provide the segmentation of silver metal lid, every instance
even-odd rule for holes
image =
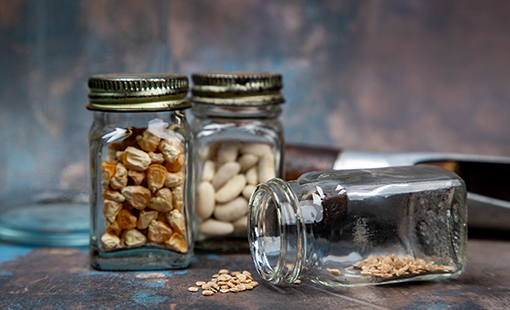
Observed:
[[[96,75],[89,78],[88,85],[90,91],[88,95],[89,102],[86,108],[90,110],[107,111],[115,111],[119,112],[128,111],[158,111],[182,109],[190,107],[189,101],[186,97],[189,89],[188,79],[185,75],[144,73],[145,74],[112,74]]]
[[[252,106],[285,103],[284,97],[280,92],[282,85],[282,78],[281,74],[269,72],[244,72],[213,71],[209,72],[198,72],[192,74],[193,85],[191,101],[195,103],[199,103],[219,105],[241,105]]]

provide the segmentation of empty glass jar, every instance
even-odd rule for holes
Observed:
[[[191,105],[186,97],[188,90],[188,80],[186,76],[169,74],[112,74],[92,76],[88,83],[90,89],[88,110],[94,110],[94,120],[89,132],[91,169],[91,212],[90,251],[92,267],[102,270],[141,270],[183,268],[189,265],[193,256],[193,185],[191,135],[183,110]]]
[[[256,185],[275,177],[283,177],[283,147],[284,139],[283,130],[279,117],[284,99],[280,92],[282,85],[281,74],[262,72],[199,72],[192,75],[193,83],[191,102],[193,117],[192,128],[195,139],[195,166],[197,173],[197,213],[199,220],[196,248],[213,251],[249,251],[247,236],[247,223],[248,201]]]
[[[346,286],[371,285],[420,280],[432,280],[459,276],[466,266],[467,222],[466,189],[463,180],[453,172],[436,166],[420,165],[418,166],[356,170],[310,172],[293,181],[286,182],[280,179],[273,179],[258,186],[250,200],[249,235],[252,257],[258,271],[265,280],[278,284],[286,281],[291,283],[300,278],[330,286]]]

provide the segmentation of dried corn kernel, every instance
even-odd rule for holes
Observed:
[[[112,248],[119,248],[120,246],[120,238],[115,235],[109,234],[111,233],[105,233],[101,238],[101,240],[105,247]]]
[[[126,200],[130,205],[139,210],[144,209],[148,205],[151,198],[151,191],[146,188],[142,186],[136,185],[134,186],[129,186],[125,187],[121,190],[122,196],[123,194]]]
[[[122,203],[107,199],[104,200],[103,215],[110,223],[115,221],[116,216],[118,215],[122,208]]]
[[[147,152],[154,152],[157,148],[161,140],[160,138],[154,135],[147,130],[145,130],[141,136],[137,136],[136,139],[141,149]]]
[[[153,193],[162,188],[167,178],[168,173],[165,167],[159,164],[151,164],[147,169],[147,182],[149,190]]]
[[[148,154],[151,160],[151,164],[163,164],[165,160],[163,154],[159,153],[149,152]]]
[[[179,172],[184,165],[185,161],[185,156],[182,154],[180,154],[175,161],[171,162],[169,161],[165,161],[165,166],[169,172]]]
[[[131,229],[124,232],[123,237],[122,239],[124,244],[128,247],[135,247],[144,245],[146,242],[146,238],[142,233],[135,229]]]
[[[109,184],[111,179],[115,174],[117,166],[116,163],[112,162],[106,162],[106,161],[101,164],[101,184],[104,189],[106,189],[107,188]]]
[[[125,198],[120,192],[108,189],[107,189],[103,191],[103,198],[106,199],[121,203],[125,201]]]
[[[167,188],[162,188],[157,192],[155,197],[151,198],[148,207],[154,210],[156,210],[162,212],[168,212],[173,209],[173,205],[172,203],[173,199],[172,192]]]
[[[127,147],[122,156],[122,160],[125,167],[131,170],[142,171],[146,170],[151,162],[149,155],[145,152],[141,150],[137,149],[133,147]]]
[[[186,232],[185,220],[184,216],[177,210],[175,209],[173,210],[167,214],[167,218],[168,222],[172,228],[172,229],[183,236]]]
[[[164,186],[171,188],[179,186],[183,183],[184,175],[182,172],[177,172],[175,173],[168,173],[165,182]]]
[[[174,208],[182,212],[183,204],[183,188],[181,187],[174,187],[172,191],[173,200]]]
[[[142,183],[145,178],[145,172],[141,171],[132,170],[128,170],[128,176],[132,179],[134,184],[137,185],[143,184]]]
[[[166,243],[172,248],[182,253],[187,253],[188,249],[186,242],[180,234],[174,233]]]
[[[120,236],[121,232],[122,232],[122,228],[120,228],[117,221],[114,221],[107,226],[106,231],[111,234],[118,236]]]
[[[145,210],[140,211],[140,212],[137,224],[137,229],[145,229],[149,227],[150,223],[158,218],[159,212],[157,211]]]
[[[132,214],[130,210],[122,209],[117,216],[117,221],[120,228],[125,229],[132,229],[136,227],[137,221],[137,217]]]
[[[161,141],[158,147],[167,162],[175,162],[178,157],[183,151],[182,147],[176,143],[168,141],[169,140],[161,140]]]
[[[149,226],[148,232],[148,236],[149,240],[155,243],[161,243],[165,242],[169,240],[173,232],[171,228],[169,227],[164,223],[160,221],[155,221],[154,219]]]
[[[126,186],[128,181],[127,172],[127,170],[122,163],[118,163],[116,169],[115,175],[113,177],[110,181],[110,187],[116,190],[118,190]]]

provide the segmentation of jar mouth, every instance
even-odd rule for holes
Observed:
[[[282,283],[284,280],[291,283],[297,279],[300,273],[305,250],[305,232],[304,225],[301,220],[299,203],[285,181],[278,179],[272,179],[266,183],[258,184],[249,202],[249,215],[248,219],[250,248],[253,261],[257,270],[261,277],[270,282],[276,284]]]

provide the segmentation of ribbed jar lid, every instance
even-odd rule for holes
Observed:
[[[286,101],[280,91],[282,88],[282,78],[281,74],[269,72],[244,72],[210,71],[208,72],[198,72],[192,74],[193,85],[191,101],[195,103],[199,103],[219,105],[241,105],[252,106],[274,104],[279,104]]]
[[[89,78],[88,82],[89,92],[88,96],[89,102],[86,108],[90,110],[123,112],[142,111],[158,111],[182,109],[190,107],[189,99],[186,97],[189,89],[188,78],[184,75],[172,74],[144,73],[142,74],[113,74],[95,75]]]

